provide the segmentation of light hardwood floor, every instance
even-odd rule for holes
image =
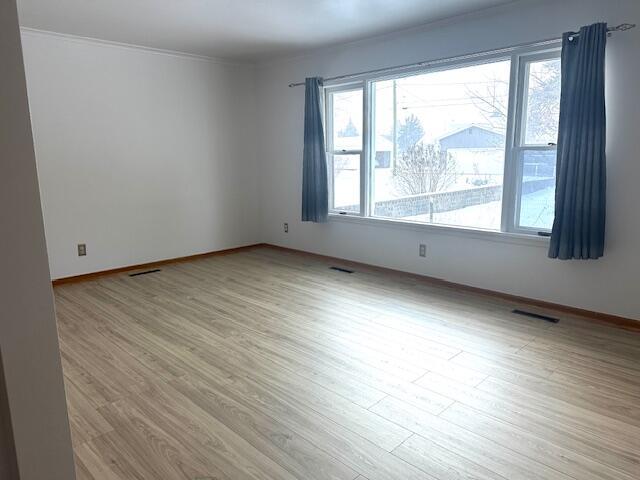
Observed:
[[[525,479],[630,480],[640,478],[640,334],[561,315],[559,325],[514,315],[508,302],[434,286],[407,276],[360,270],[353,274],[331,271],[327,260],[266,248],[164,266],[161,272],[134,277],[122,274],[55,288],[61,347],[78,475],[81,480],[266,479],[291,480]]]

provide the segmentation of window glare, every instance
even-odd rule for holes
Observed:
[[[360,90],[339,92],[333,93],[333,142],[334,150],[346,150],[350,151],[362,149],[362,142],[363,134],[362,130],[363,120],[363,93],[361,89]]]
[[[554,221],[555,200],[556,152],[553,150],[524,150],[521,157],[522,167],[522,176],[520,196],[519,227],[542,230],[550,230]]]
[[[501,210],[510,74],[510,60],[416,75],[395,80],[374,82],[375,135],[374,140],[376,162],[373,183],[374,201],[373,214],[377,216],[399,218],[414,221],[499,230],[501,225]]]
[[[339,155],[337,154],[333,156],[333,204],[335,210],[350,212],[360,212],[360,190],[359,186],[360,180],[360,155]]]
[[[560,59],[533,62],[529,64],[527,79],[527,93],[525,131],[525,145],[546,145],[557,142],[559,115],[561,78],[560,73]]]
[[[342,154],[342,152],[361,152],[363,143],[363,89],[331,92],[332,113],[330,111],[332,129],[330,133],[332,142],[328,157],[330,164],[330,177],[332,184],[331,190],[332,194],[331,205],[334,210],[352,213],[360,213],[360,153],[354,154]]]

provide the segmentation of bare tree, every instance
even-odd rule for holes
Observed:
[[[536,71],[531,71],[529,81],[530,97],[528,102],[527,123],[527,136],[536,140],[548,139],[553,137],[557,132],[560,101],[560,95],[561,73],[557,65],[551,65],[547,63],[542,63]]]
[[[406,195],[414,195],[435,192],[444,190],[455,182],[455,162],[451,154],[434,145],[421,142],[412,146],[397,159],[394,168],[394,183],[397,190]]]
[[[551,137],[557,130],[557,123],[559,107],[561,74],[558,63],[541,63],[537,69],[530,71],[528,89],[527,131],[535,139]],[[489,78],[485,84],[483,89],[467,86],[465,91],[479,110],[487,123],[494,131],[505,132],[507,120],[507,100],[497,93],[508,88],[507,83],[496,78]]]
[[[491,78],[486,82],[484,91],[480,91],[479,89],[466,86],[466,93],[480,112],[489,126],[495,131],[504,133],[506,132],[507,114],[508,107],[505,99],[498,94],[498,91],[503,91],[508,88],[507,83],[497,78]]]

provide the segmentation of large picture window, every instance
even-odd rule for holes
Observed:
[[[556,148],[560,93],[560,50],[547,50],[446,65],[439,68],[366,79],[349,84],[326,87],[327,139],[332,213],[487,230],[537,234],[550,231],[553,222]]]

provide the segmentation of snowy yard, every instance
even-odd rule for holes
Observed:
[[[434,213],[431,219],[429,214],[401,217],[396,217],[412,221],[493,230],[500,230],[501,218],[501,201],[493,201],[486,203],[467,207],[446,212]],[[523,196],[521,201],[520,218],[520,226],[542,230],[551,228],[554,215],[554,188],[545,188]],[[359,170],[342,170],[335,179],[336,183],[334,194],[337,207],[354,206],[359,203]],[[376,181],[374,185],[380,190],[375,193],[376,201],[382,201],[399,197],[393,192],[389,169],[376,169]],[[452,190],[471,186],[462,182],[452,186]]]
[[[428,215],[419,215],[404,218],[407,220],[437,224],[496,230],[500,230],[501,212],[501,201],[496,201],[473,206],[447,212],[433,214],[433,221]],[[520,219],[520,226],[525,227],[543,229],[550,229],[552,225],[554,216],[554,188],[547,188],[522,196]]]

